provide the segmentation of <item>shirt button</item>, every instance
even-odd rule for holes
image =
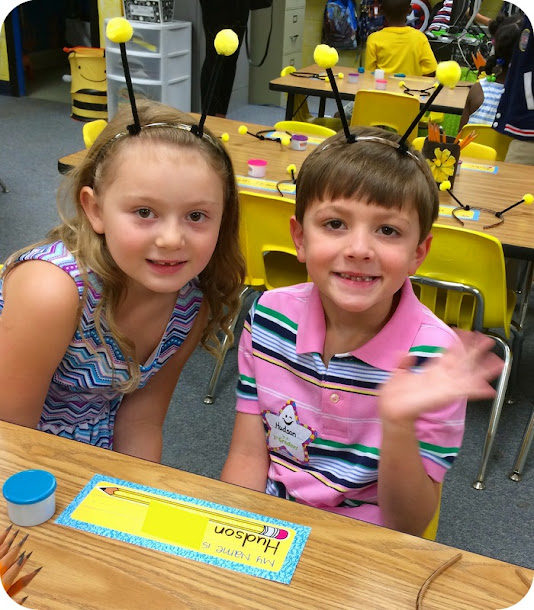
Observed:
[[[495,117],[498,119],[501,118],[501,113],[496,113]]]
[[[331,402],[336,403],[338,403],[340,399],[339,395],[335,393],[332,393],[330,397]]]
[[[493,127],[498,127],[498,122],[496,121],[493,123]]]

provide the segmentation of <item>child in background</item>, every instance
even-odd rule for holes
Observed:
[[[6,264],[0,284],[0,419],[154,461],[161,460],[163,422],[181,370],[198,343],[208,347],[220,329],[230,336],[229,321],[237,313],[245,266],[238,245],[238,198],[232,162],[220,141],[208,132],[199,138],[190,131],[192,119],[175,109],[151,101],[138,107],[142,129],[138,135],[130,135],[127,125],[133,117],[129,106],[122,109],[99,136],[83,161],[67,175],[67,196],[60,204],[61,224],[50,232],[47,239],[15,253]]]
[[[401,73],[409,76],[434,75],[437,63],[427,38],[423,33],[406,24],[406,17],[411,11],[411,0],[382,0],[381,11],[386,19],[386,27],[369,35],[366,43],[365,54],[365,70],[371,72],[377,69],[381,69],[390,74]],[[349,102],[343,107],[348,121],[350,122],[354,107],[354,102]]]
[[[459,125],[459,131],[466,123],[489,125],[493,124],[498,105],[504,89],[504,84],[510,61],[521,31],[520,27],[521,15],[517,14],[491,22],[489,29],[494,36],[494,54],[488,58],[484,70],[487,76],[473,84],[469,92]]]
[[[386,20],[386,27],[379,31],[371,34],[367,40],[365,54],[365,71],[372,71],[381,69],[388,73],[403,73],[408,76],[434,75],[437,65],[435,57],[425,34],[407,24],[406,19],[411,10],[411,0],[382,0],[381,10]]]
[[[488,382],[502,370],[502,361],[489,351],[494,341],[476,332],[458,336],[417,300],[408,277],[417,270],[430,248],[432,224],[438,214],[438,194],[428,166],[417,152],[401,153],[397,147],[400,136],[378,128],[355,128],[356,143],[348,143],[343,131],[328,139],[304,161],[297,182],[296,209],[290,227],[300,262],[305,262],[312,282],[264,292],[249,312],[240,342],[237,413],[229,454],[221,475],[222,480],[420,536],[437,509],[440,482],[456,457],[463,435],[466,397],[481,398],[495,394]]]

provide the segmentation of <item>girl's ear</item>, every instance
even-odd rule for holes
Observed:
[[[80,192],[80,202],[89,221],[94,231],[98,234],[104,234],[104,225],[102,215],[102,209],[96,198],[93,188],[87,186],[83,186]]]
[[[297,251],[297,257],[300,263],[305,263],[306,261],[304,242],[303,228],[300,222],[297,221],[295,216],[292,216],[290,220],[290,232]]]

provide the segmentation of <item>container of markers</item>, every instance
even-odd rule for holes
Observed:
[[[421,152],[427,161],[435,181],[438,185],[442,182],[446,180],[450,181],[452,187],[459,168],[460,152],[460,145],[454,142],[454,138],[449,136],[441,136],[445,141],[438,142],[425,138]]]

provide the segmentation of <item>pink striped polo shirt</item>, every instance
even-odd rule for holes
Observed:
[[[417,357],[416,366],[421,366],[430,358],[437,356],[458,339],[455,333],[418,301],[407,278],[397,309],[383,329],[366,344],[350,353],[334,355],[327,368],[321,358],[326,330],[324,314],[318,289],[311,283],[267,291],[254,304],[247,317],[239,346],[239,373],[237,411],[260,415],[263,419],[270,456],[267,493],[378,524],[383,522],[377,502],[377,479],[380,454],[381,426],[377,408],[377,390],[397,364],[400,355],[409,351]],[[462,400],[439,410],[426,414],[415,423],[424,468],[431,478],[440,483],[457,455],[463,437],[466,401]]]

